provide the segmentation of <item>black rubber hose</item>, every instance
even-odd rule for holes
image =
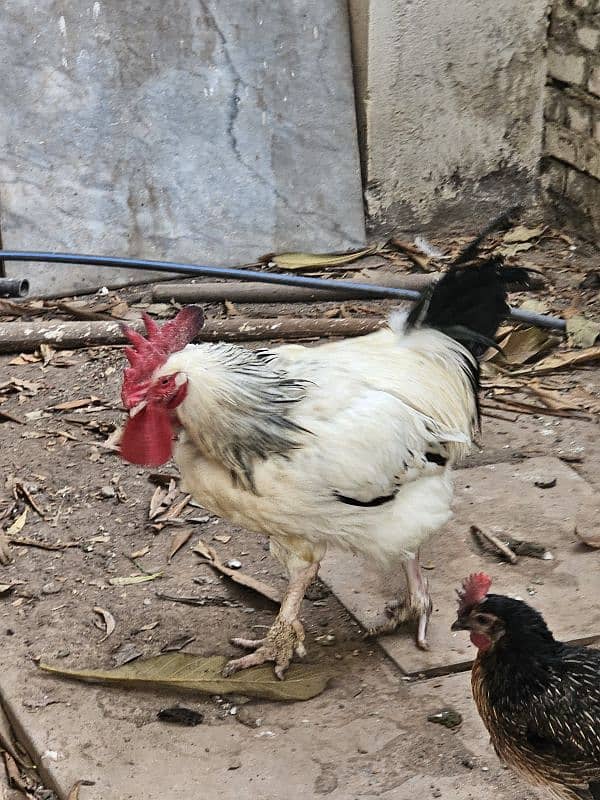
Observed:
[[[366,295],[415,301],[420,298],[420,293],[414,290],[394,288],[352,282],[235,268],[205,266],[166,261],[67,253],[0,250],[0,260],[73,264],[176,273],[189,275],[231,278],[244,281],[295,286],[313,289],[343,289],[360,297]],[[566,326],[565,321],[559,318],[511,308],[510,318],[545,328],[564,330]]]
[[[8,278],[0,277],[0,297],[26,297],[29,291],[29,283],[27,279],[17,278]]]

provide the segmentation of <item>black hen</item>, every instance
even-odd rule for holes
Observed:
[[[498,757],[533,783],[543,785],[563,800],[600,800],[600,651],[568,645],[555,640],[541,614],[522,601],[487,593],[491,580],[481,573],[466,580],[461,591],[459,613],[452,630],[470,630],[472,641],[479,649],[472,673],[473,695],[480,715],[489,732]]]

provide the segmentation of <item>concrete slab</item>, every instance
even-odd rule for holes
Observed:
[[[498,800],[531,800],[536,796],[503,769],[490,749],[480,754],[481,727],[471,713],[465,674],[439,686],[431,681],[406,687],[392,667],[374,657],[361,665],[354,659],[341,670],[339,680],[322,696],[306,703],[294,704],[251,703],[246,709],[250,718],[263,720],[260,728],[247,727],[225,712],[219,718],[213,701],[58,682],[36,672],[31,665],[2,672],[2,699],[39,763],[42,775],[64,800],[73,784],[82,779],[91,783],[81,788],[80,800],[163,800],[174,797],[269,800],[329,796],[333,800],[373,799],[408,800],[433,796],[469,800],[492,795]],[[195,728],[176,728],[156,722],[156,709],[181,701],[205,712],[205,723]],[[426,715],[452,701],[465,716],[465,724],[458,734],[427,722]],[[50,697],[54,704],[38,708],[32,698]],[[469,749],[472,730],[476,735],[476,752]]]
[[[232,0],[167,0],[157,3],[117,0],[26,3],[6,0],[0,32],[1,106],[0,194],[3,244],[6,248],[90,252],[228,265],[247,263],[268,252],[300,249],[315,252],[344,250],[364,243],[364,226],[346,2],[299,0],[284,5],[258,0],[249,5]],[[50,294],[140,280],[143,274],[102,269],[8,263],[7,274],[28,276],[34,293]]]
[[[574,534],[575,518],[580,509],[600,509],[596,493],[579,475],[558,459],[542,457],[515,464],[499,463],[457,472],[455,516],[444,532],[431,540],[423,549],[423,562],[435,568],[428,572],[435,607],[430,629],[431,650],[427,653],[417,650],[408,631],[378,639],[384,650],[405,673],[434,675],[464,669],[471,663],[474,651],[466,635],[450,633],[450,626],[455,616],[455,590],[465,576],[474,571],[486,570],[493,578],[495,591],[528,599],[543,613],[556,637],[567,640],[585,640],[600,634],[600,609],[597,602],[600,552],[583,549]],[[369,627],[381,618],[385,602],[391,598],[392,582],[355,556],[331,553],[324,562],[321,577],[362,625]],[[556,556],[551,562],[522,557],[515,566],[497,562],[493,556],[481,555],[468,532],[471,524],[543,543]],[[541,490],[534,486],[536,479],[557,478],[556,487]]]

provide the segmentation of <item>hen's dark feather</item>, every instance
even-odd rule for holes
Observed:
[[[563,644],[554,639],[540,614],[521,601],[490,594],[476,610],[494,614],[505,624],[506,631],[494,647],[479,654],[473,669],[472,681],[474,697],[498,755],[508,764],[526,774],[533,782],[546,784],[562,797],[583,800],[600,800],[600,651]]]

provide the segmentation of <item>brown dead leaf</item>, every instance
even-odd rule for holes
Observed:
[[[229,577],[232,581],[255,591],[277,604],[281,603],[282,597],[280,593],[275,589],[267,584],[240,571],[231,569],[225,566],[221,561],[215,550],[199,540],[192,551],[198,555],[208,564],[219,572]]]
[[[536,240],[546,232],[547,226],[543,225],[533,228],[529,228],[524,225],[518,225],[511,229],[504,235],[503,240],[507,244],[523,242],[529,242],[534,239]]]
[[[77,781],[73,786],[69,792],[66,800],[79,800],[80,796],[80,788],[84,783],[81,781]]]
[[[100,405],[105,403],[100,398],[92,395],[86,398],[84,398],[68,401],[48,407],[49,410],[64,411],[73,410],[95,405]]]
[[[35,800],[32,790],[35,788],[32,782],[20,769],[16,761],[9,752],[3,750],[2,755],[4,761],[8,782],[10,786],[19,790],[29,800]]]
[[[555,346],[558,340],[547,331],[536,327],[522,328],[518,327],[512,329],[499,343],[500,351],[490,360],[495,363],[524,364]]]
[[[121,301],[114,304],[110,310],[111,316],[120,319],[125,317],[130,310],[128,305],[125,301]]]
[[[41,344],[39,349],[43,364],[43,366],[47,366],[49,364],[56,352],[50,345],[46,344]]]
[[[144,546],[144,547],[131,553],[129,556],[130,559],[133,560],[144,557],[151,550],[150,546]]]
[[[22,425],[26,423],[22,420],[5,411],[0,410],[0,422],[11,422]]]
[[[174,533],[171,537],[168,556],[167,557],[167,563],[170,564],[172,559],[175,555],[189,540],[193,532],[193,528],[189,528]]]
[[[174,503],[164,512],[155,518],[157,523],[172,521],[178,519],[185,506],[191,501],[191,495],[186,495],[181,500],[176,503]]]
[[[160,486],[156,489],[151,500],[149,514],[149,519],[153,520],[167,509],[173,502],[179,492],[177,484],[175,480],[170,480],[167,492]]]
[[[278,680],[270,665],[254,667],[237,673],[227,678],[222,677],[222,671],[227,661],[226,657],[218,656],[204,657],[182,653],[170,653],[131,663],[112,670],[69,670],[46,664],[39,664],[42,670],[61,676],[94,683],[101,682],[146,689],[153,688],[186,690],[211,695],[227,695],[232,693],[280,701],[290,700],[307,700],[320,694],[327,685],[333,674],[319,666],[292,664],[286,673],[285,680]]]
[[[513,257],[519,253],[530,250],[535,246],[535,242],[518,242],[513,244],[504,244],[495,249],[495,252],[500,254],[508,258]]]
[[[150,504],[148,516],[149,519],[153,519],[159,512],[162,506],[164,500],[167,495],[167,491],[160,486],[158,486],[155,490],[151,499]]]
[[[546,374],[569,367],[575,367],[600,361],[600,345],[577,352],[567,352],[559,353],[545,358],[528,369],[516,372],[515,375],[534,374]]]
[[[17,356],[7,363],[12,366],[23,366],[32,363],[38,363],[42,360],[41,356],[34,353],[22,353]]]
[[[11,593],[15,587],[20,585],[24,585],[24,581],[15,581],[7,584],[3,583],[0,583],[0,596],[5,596]]]
[[[600,333],[600,324],[588,319],[581,315],[576,315],[566,319],[566,330],[568,342],[572,347],[579,348],[588,348],[593,346],[597,340]]]
[[[226,313],[228,317],[232,317],[239,316],[239,312],[237,308],[234,303],[228,300],[224,300],[224,305]]]
[[[26,507],[23,512],[16,518],[10,526],[5,532],[6,536],[9,537],[13,536],[19,533],[23,528],[25,524],[27,519],[28,510]]]
[[[272,260],[280,269],[295,270],[338,266],[355,261],[376,252],[376,248],[372,247],[358,251],[335,255],[325,254],[293,253],[286,253],[273,256]]]
[[[214,534],[213,539],[221,543],[227,544],[231,539],[232,538],[230,535]]]
[[[114,631],[116,627],[116,623],[112,614],[107,610],[101,607],[97,606],[93,608],[95,614],[99,615],[102,619],[103,624],[101,629],[104,630],[105,635],[99,641],[100,643],[105,641]]]

